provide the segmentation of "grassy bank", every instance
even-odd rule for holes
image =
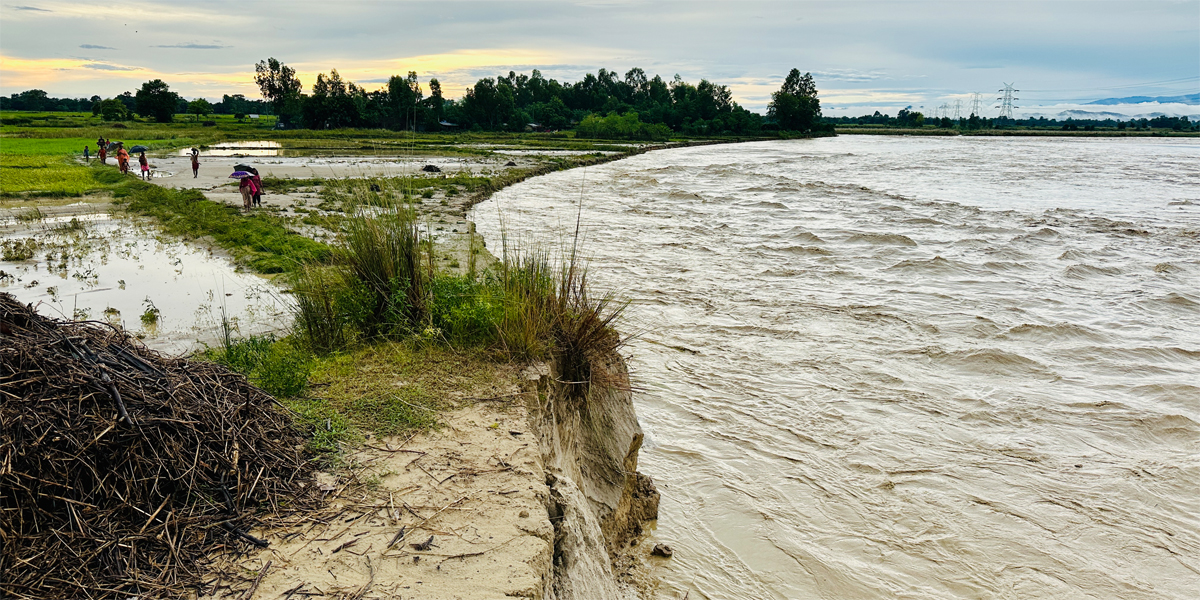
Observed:
[[[561,368],[561,376],[582,399],[593,382],[592,365],[607,358],[624,342],[612,325],[626,305],[612,297],[591,292],[585,267],[571,256],[537,248],[507,256],[493,268],[480,273],[453,273],[438,269],[433,260],[434,245],[409,205],[392,203],[357,206],[343,222],[343,230],[326,261],[305,260],[285,276],[295,302],[293,327],[286,336],[237,338],[227,324],[221,344],[201,356],[232,367],[291,407],[312,436],[311,448],[333,461],[341,445],[361,440],[366,434],[391,435],[436,426],[439,412],[468,399],[503,395],[511,390],[495,387],[511,364],[532,360],[554,360]]]
[[[291,272],[306,264],[319,264],[330,258],[330,247],[300,235],[290,228],[286,219],[267,213],[241,214],[235,207],[207,200],[198,190],[170,190],[135,180],[114,202],[124,204],[129,212],[155,218],[165,231],[185,239],[207,238],[226,251],[239,263],[259,273],[272,274]]]

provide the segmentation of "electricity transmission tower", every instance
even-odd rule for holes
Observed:
[[[949,116],[949,111],[950,107],[948,103],[944,103],[938,107],[938,113],[939,118],[944,118]]]
[[[954,113],[953,119],[958,122],[962,117],[962,111],[963,103],[961,99],[957,99],[953,107]]]
[[[1012,84],[1005,83],[1005,88],[997,91],[1004,94],[996,99],[1001,103],[996,107],[1000,109],[1000,118],[1013,119],[1012,108],[1019,108],[1013,105],[1013,101],[1018,99],[1012,94],[1019,91],[1014,89]]]
[[[972,103],[971,114],[976,116],[982,118],[982,94],[978,92],[972,93]]]

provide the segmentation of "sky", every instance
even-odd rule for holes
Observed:
[[[676,74],[693,83],[703,79],[729,86],[737,103],[761,113],[792,67],[814,74],[826,116],[892,113],[909,105],[928,114],[961,100],[969,113],[973,92],[980,92],[984,116],[995,116],[997,91],[1011,82],[1017,90],[1016,114],[1051,114],[1073,109],[1134,113],[1200,114],[1200,104],[1087,106],[1091,100],[1130,96],[1171,96],[1200,93],[1200,0],[987,2],[981,1],[696,2],[566,1],[511,2],[495,0],[422,2],[338,0],[137,2],[125,3],[84,0],[0,0],[0,93],[6,95],[38,87],[57,97],[114,96],[158,77],[188,99],[239,93],[259,98],[253,79],[254,63],[273,56],[296,69],[307,92],[317,73],[332,69],[370,90],[380,88],[390,75],[416,71],[422,83],[438,77],[447,97],[457,97],[478,78],[537,68],[547,77],[572,82],[602,67],[623,74],[634,66],[669,80]]]

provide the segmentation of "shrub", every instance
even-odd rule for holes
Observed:
[[[304,353],[287,340],[276,340],[273,335],[261,336],[251,336],[241,339],[232,338],[231,329],[226,321],[221,347],[208,350],[201,356],[245,375],[256,385],[273,396],[284,398],[298,396],[305,391],[312,366]]]

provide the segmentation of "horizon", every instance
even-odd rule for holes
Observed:
[[[370,91],[382,86],[390,76],[416,71],[423,87],[438,77],[448,99],[456,99],[479,78],[540,69],[545,77],[571,83],[603,67],[621,74],[635,66],[669,80],[677,74],[693,84],[702,79],[728,86],[741,106],[761,114],[791,67],[814,74],[826,116],[852,116],[910,108],[929,114],[960,99],[968,107],[972,92],[981,92],[985,116],[995,116],[996,90],[1013,81],[1020,92],[1017,115],[1047,115],[1074,110],[1132,115],[1137,113],[1200,114],[1200,102],[1160,104],[1089,104],[1110,98],[1177,96],[1200,93],[1200,0],[1169,2],[1018,2],[995,14],[983,3],[909,2],[698,3],[586,2],[342,2],[332,7],[320,2],[212,2],[200,7],[148,1],[138,10],[51,1],[0,4],[0,95],[42,88],[52,97],[111,97],[161,78],[184,97],[219,100],[223,94],[260,98],[253,81],[254,63],[272,56],[295,68],[307,92],[318,74],[333,70]]]

